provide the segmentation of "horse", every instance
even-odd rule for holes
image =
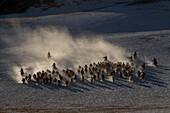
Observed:
[[[157,64],[157,61],[155,57],[153,60],[153,64],[156,68]]]
[[[53,82],[54,81],[55,84],[57,82],[57,78],[54,78]]]
[[[146,69],[145,68],[145,64],[144,62],[141,66],[142,70]]]
[[[57,71],[57,68],[55,63],[53,63],[52,67],[53,67],[52,71],[53,70]]]
[[[103,73],[101,76],[101,77],[104,82],[105,77]]]
[[[69,82],[67,81],[65,83],[67,87],[69,84]]]
[[[81,73],[82,77],[84,75],[84,71],[82,67]]]
[[[74,76],[74,80],[76,81],[77,77],[76,73]]]
[[[135,50],[134,55],[134,59],[137,59],[137,52]]]
[[[137,71],[137,74],[138,78],[141,78],[141,72],[139,71]]]
[[[84,75],[82,75],[82,82],[84,82]]]
[[[46,79],[45,76],[42,80],[43,84],[46,84]]]
[[[33,75],[34,80],[36,80],[36,74]]]
[[[104,59],[104,61],[107,61],[107,56],[103,57]]]
[[[72,77],[70,81],[72,85],[73,82],[73,78]]]
[[[58,82],[58,86],[62,85],[61,84],[61,80],[56,81]]]
[[[93,77],[90,77],[90,82],[93,83],[94,79]]]
[[[93,79],[96,80],[96,76],[97,75],[93,74]]]
[[[89,67],[85,64],[84,68],[87,69]]]
[[[39,85],[40,83],[40,76],[37,76],[36,80]]]
[[[22,81],[24,85],[25,83],[25,78],[22,78]]]
[[[52,78],[50,74],[49,77],[49,83],[52,83]]]
[[[129,56],[131,57],[129,58],[132,63],[133,61],[133,56]]]
[[[62,82],[63,78],[59,73],[59,78]]]
[[[141,77],[142,82],[143,82],[146,74],[145,72],[142,72]]]
[[[100,80],[100,71],[98,71],[97,74],[97,79]]]
[[[28,80],[28,76],[25,76],[25,80],[27,81]]]
[[[24,72],[22,67],[20,71],[21,76],[24,76]]]
[[[32,81],[31,80],[32,75],[30,73],[28,77],[28,82]]]
[[[47,54],[47,58],[50,59],[51,57],[51,55],[49,51]]]

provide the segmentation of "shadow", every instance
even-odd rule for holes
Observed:
[[[122,83],[117,85],[120,87],[125,88],[133,89],[134,88],[130,86]]]
[[[141,81],[137,76],[133,75],[132,77],[133,83],[134,83],[140,86],[148,88],[152,88],[151,84],[152,85],[155,85],[161,87],[165,87],[163,88],[167,87],[167,83],[163,80],[161,79],[162,77],[161,75],[167,74],[163,71],[166,69],[166,70],[170,69],[166,66],[161,66],[159,65],[156,67],[147,66],[145,70],[146,74],[144,81]],[[117,79],[114,81],[119,81],[115,83],[118,83],[114,85],[117,85],[119,87],[134,88],[131,86],[127,84],[131,84],[127,81],[128,80],[124,78],[120,78],[119,76],[114,77]]]
[[[170,71],[170,67],[168,66],[159,65],[157,66],[160,70],[161,69],[165,71]]]
[[[151,84],[161,87],[166,87],[167,85],[168,84],[161,79],[161,75],[166,74],[163,69],[161,72],[160,70],[160,66],[156,66],[158,67],[148,67],[146,71],[146,76],[145,81],[146,81]],[[161,67],[163,67],[162,65]]]
[[[51,90],[56,91],[60,89],[63,89],[68,90],[72,92],[76,93],[80,92],[83,93],[83,91],[79,89],[78,88],[71,85],[70,86],[66,86],[62,85],[58,86],[58,84],[44,84],[40,86],[45,87]]]
[[[147,70],[146,72],[150,74],[155,75],[156,73],[159,74],[164,74],[166,73],[157,69],[153,69],[151,70]]]
[[[108,89],[112,89],[110,87],[103,85],[100,84],[96,81],[92,83],[91,84],[97,87]]]
[[[90,89],[80,86],[79,84],[74,83],[70,85],[73,87],[75,87],[88,91],[90,91]]]
[[[41,85],[37,84],[36,83],[32,81],[32,82],[28,84],[24,84],[32,88],[37,89],[41,89],[42,90],[43,89]]]
[[[164,83],[162,84],[155,82],[154,82],[151,84],[162,87],[167,87],[167,84]]]
[[[80,81],[78,82],[85,86],[93,88],[97,88],[91,84],[90,83],[88,80],[85,80],[85,82]]]
[[[41,86],[49,89],[54,91],[60,88],[59,87],[57,84],[42,84]]]
[[[105,81],[96,81],[98,82],[105,85],[112,87],[116,87],[114,85],[116,84],[107,80],[103,80]]]
[[[60,88],[68,90],[72,92],[76,93],[80,92],[78,93],[84,93],[84,91],[72,86],[66,86],[68,87],[64,86],[60,86]]]
[[[148,75],[146,79],[146,81],[154,85],[156,85],[162,87],[166,87],[167,85],[167,83],[166,83],[162,80],[158,78],[151,75]]]
[[[125,79],[121,78],[117,76],[116,78],[115,76],[115,83],[108,81],[103,82],[107,85],[109,85],[113,87],[117,87],[116,86],[118,87],[125,88],[132,88],[130,89],[134,88],[129,85],[127,85],[127,84],[131,84]],[[126,84],[125,84],[125,83],[126,83]]]
[[[148,83],[139,81],[137,82],[133,82],[136,84],[143,87],[147,88],[151,88],[152,87],[146,84]]]
[[[75,82],[66,87],[66,86],[63,85],[59,86],[56,84],[51,84],[35,85],[37,84],[33,81],[32,81],[27,85],[30,87],[37,89],[43,89],[43,87],[45,87],[54,91],[58,90],[59,89],[63,89],[68,90],[75,93],[81,92],[79,93],[84,93],[84,91],[90,91],[91,88],[96,88],[94,89],[101,88],[109,89],[118,88],[128,88],[132,89],[133,87],[132,85],[134,82],[134,84],[147,88],[151,88],[150,84],[155,85],[161,87],[166,87],[167,85],[160,77],[159,79],[160,74],[164,74],[163,72],[158,69],[161,68],[163,69],[168,67],[158,66],[160,67],[149,67],[145,70],[146,74],[146,77],[144,81],[143,82],[136,76],[135,75],[133,76],[132,77],[133,82],[132,84],[125,79],[126,78],[121,78],[118,76],[115,77],[115,81],[114,83],[108,80],[100,81],[97,80],[92,83],[87,80],[86,80],[83,82],[79,79]]]

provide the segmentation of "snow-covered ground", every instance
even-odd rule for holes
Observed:
[[[12,18],[0,19],[0,101],[0,111],[5,112],[27,112],[27,110],[31,112],[131,112],[158,113],[163,112],[167,113],[170,112],[170,63],[169,59],[170,47],[170,2],[160,2],[154,4],[135,6],[127,6],[121,5],[88,12],[81,12],[38,17],[16,18]],[[143,83],[134,78],[132,83],[127,82],[125,79],[116,78],[115,84],[108,81],[91,83],[85,82],[86,83],[76,82],[75,84],[68,87],[59,87],[55,85],[43,85],[27,84],[29,85],[18,84],[16,78],[18,75],[21,67],[28,66],[36,69],[34,71],[47,68],[51,66],[55,60],[60,68],[67,67],[75,67],[79,65],[83,65],[85,62],[90,63],[90,62],[103,60],[102,57],[107,55],[112,62],[126,60],[124,57],[133,53],[135,51],[137,51],[140,60],[147,63],[146,70],[146,79]],[[156,57],[158,61],[158,65],[156,68],[149,64],[153,57]],[[52,61],[46,60],[46,54],[50,50],[55,59]]]
[[[55,0],[53,4],[44,4],[37,6],[30,7],[26,12],[18,14],[5,15],[1,15],[0,19],[1,18],[8,18],[23,17],[42,16],[49,15],[53,15],[66,13],[79,12],[84,12],[94,10],[101,9],[101,8],[114,6],[119,4],[123,4],[128,2],[128,0],[116,0],[112,1],[108,0],[92,0],[94,1],[88,0],[84,0],[86,1],[80,0],[63,0],[61,1]]]

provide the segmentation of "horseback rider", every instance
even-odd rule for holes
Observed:
[[[53,67],[52,71],[53,70],[57,71],[59,69],[57,68],[55,63],[53,63],[52,67]]]
[[[135,50],[134,55],[134,59],[137,59],[137,52]]]
[[[24,77],[24,72],[22,67],[20,71],[22,77],[23,75]]]
[[[157,61],[155,57],[153,60],[153,65],[156,66],[157,66]]]
[[[103,57],[104,59],[104,61],[107,61],[107,56]]]
[[[51,53],[49,51],[47,54],[47,58],[50,59],[51,57]]]
[[[24,85],[25,83],[25,78],[22,78],[22,81]]]

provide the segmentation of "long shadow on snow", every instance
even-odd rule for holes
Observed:
[[[115,86],[114,84],[116,84],[107,80],[103,80],[105,81],[96,81],[98,82],[105,85],[112,87],[116,87]]]
[[[41,86],[49,89],[54,91],[60,88],[59,87],[57,84],[44,84],[42,85]]]
[[[52,90],[58,89],[58,86],[55,84],[37,84],[36,82],[32,81],[26,85],[29,85],[27,86],[37,89],[43,89],[43,87],[45,87]]]
[[[70,86],[82,89],[88,91],[90,91],[90,89],[80,86],[83,85],[78,83],[74,83]]]
[[[82,84],[83,85],[88,87],[95,88],[95,86],[94,86],[88,83],[90,82],[87,80],[86,79],[83,83],[81,80],[77,80],[77,82]]]
[[[140,79],[139,81],[139,78],[137,76],[133,76],[133,83],[140,86],[147,88],[151,88],[150,84],[149,86],[148,83],[147,81],[146,83],[146,79],[143,83]]]
[[[35,82],[31,82],[30,84],[27,85],[29,86],[36,89],[43,89],[43,87],[45,87],[47,88],[55,91],[57,89],[65,89],[76,93],[79,92],[90,91],[90,88],[100,88],[113,89],[113,86],[115,89],[117,85],[117,87],[128,88],[133,88],[129,82],[125,79],[119,77],[115,77],[115,83],[111,82],[107,80],[101,81],[96,81],[93,83],[91,83],[87,80],[85,80],[85,82],[80,81],[82,80],[77,80],[76,83],[74,83],[67,87],[62,85],[60,86],[59,86],[56,84],[52,84],[38,85],[37,86]],[[163,72],[158,69],[161,68],[165,69],[164,68],[163,66],[159,67],[159,66],[155,68],[151,67],[147,67],[146,70],[146,78],[144,82],[142,82],[135,76],[133,76],[133,83],[144,87],[151,88],[151,86],[147,85],[148,83],[162,87],[166,87],[167,84],[160,78],[159,78],[158,74],[164,74]]]
[[[151,88],[152,87],[148,85],[143,83],[144,82],[139,81],[141,82],[135,82],[135,84],[136,84],[143,87],[147,88]]]
[[[120,84],[120,81],[121,79],[117,77],[116,78],[116,79],[114,83],[107,80],[102,81],[102,83],[100,80],[100,83],[107,85],[113,88],[114,87],[115,88],[120,87],[125,88],[133,88],[129,85],[125,84],[121,82]],[[125,80],[121,80],[124,81],[125,81]],[[126,82],[127,82],[128,81],[126,81]],[[118,87],[116,87],[116,86],[117,86]]]
[[[158,65],[158,68],[165,71],[170,71],[170,67],[168,66]]]
[[[79,82],[81,85],[86,86],[92,88],[100,88],[111,89],[116,88],[116,86],[124,88],[133,88],[130,86],[122,83],[118,84],[120,83],[114,83],[107,80],[101,81],[96,81],[98,80],[94,81],[95,82],[91,83],[88,81],[84,82],[80,82],[79,80]],[[83,87],[77,84],[73,84],[75,85],[70,85],[72,86],[82,88],[84,90],[90,91],[90,89],[86,88]]]
[[[123,88],[128,88],[132,89],[134,87],[132,87],[129,85],[128,85],[121,83],[117,82],[119,83],[116,83],[117,86]]]
[[[131,86],[126,84],[132,84],[126,80],[128,79],[126,79],[118,77],[114,77],[116,78],[115,83],[115,85],[119,86],[117,87],[128,88],[134,88]],[[116,81],[117,81],[117,82],[116,83]]]
[[[53,84],[41,84],[37,85],[35,82],[33,83],[34,82],[27,84],[28,86],[36,89],[39,89],[43,90],[43,86],[45,88],[47,88],[51,90],[56,91],[62,89],[69,90],[69,91],[77,93],[78,92],[83,92],[83,91],[75,87],[71,86],[65,86],[61,85],[59,86],[56,84],[51,83]]]
[[[112,89],[110,87],[97,83],[97,81],[96,81],[93,83],[90,84],[93,85],[97,87],[108,89]]]
[[[64,86],[59,86],[59,88],[60,88],[71,91],[71,92],[78,93],[78,92],[83,93],[83,91],[75,87],[71,86],[66,86],[68,87]]]
[[[146,72],[146,79],[145,80],[154,85],[156,85],[162,87],[166,87],[167,83],[164,82],[160,77],[164,75],[162,74],[166,74],[162,71],[160,71],[159,66],[155,67],[147,67]]]
[[[42,85],[31,84],[27,84],[27,86],[28,86],[35,89],[42,89],[40,90],[44,89],[40,86]]]
[[[85,86],[93,88],[97,88],[97,87],[101,88],[105,88],[110,89],[109,87],[102,85],[98,83],[96,82],[98,81],[96,81],[92,83],[91,83],[87,80],[84,81],[86,82],[82,82],[80,81],[78,82]],[[89,88],[88,90],[90,91]],[[78,85],[77,87],[79,87]],[[87,90],[87,89],[86,88],[86,90]]]

